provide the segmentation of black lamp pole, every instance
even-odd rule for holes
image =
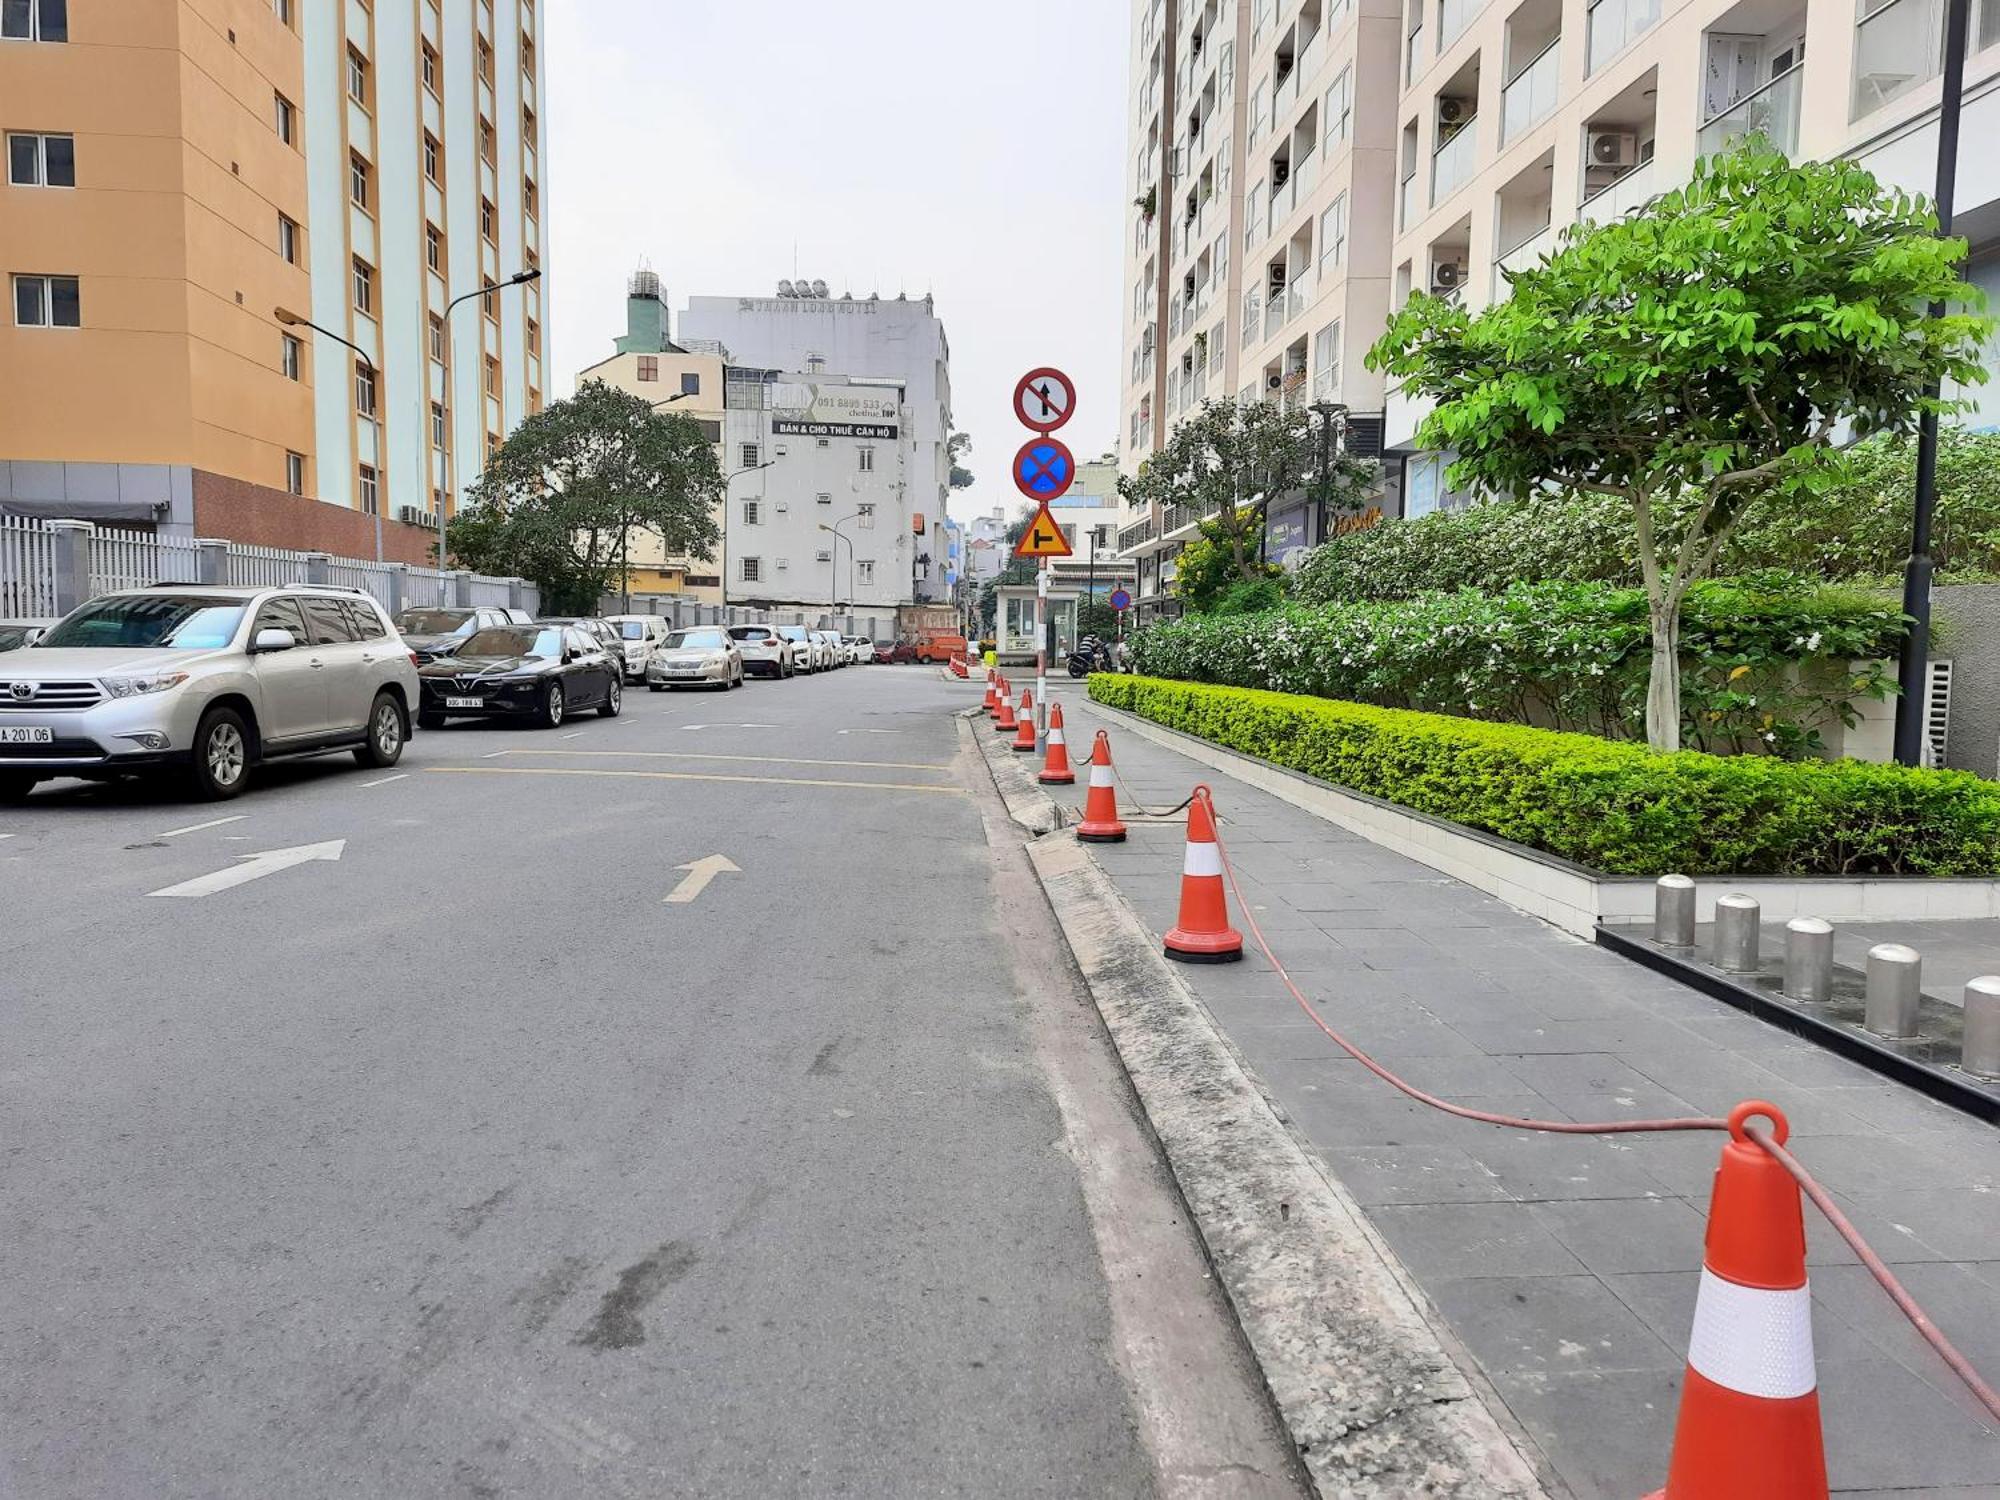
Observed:
[[[1911,548],[1906,568],[1902,610],[1911,619],[1901,650],[1894,740],[1895,760],[1906,767],[1922,763],[1934,565],[1930,552],[1936,493],[1936,469],[1939,422],[1932,410],[1921,416]],[[1971,0],[1947,0],[1935,197],[1939,236],[1951,235],[1965,60]],[[1933,303],[1929,315],[1944,316],[1945,304]],[[1929,394],[1934,400],[1941,395],[1941,382],[1933,382]]]

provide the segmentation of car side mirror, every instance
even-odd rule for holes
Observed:
[[[257,631],[252,648],[254,653],[278,652],[287,651],[295,648],[298,642],[289,630],[277,627],[268,627]]]

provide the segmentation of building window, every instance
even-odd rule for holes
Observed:
[[[494,82],[494,54],[490,44],[482,37],[477,40],[476,50],[477,66],[479,77],[490,85]]]
[[[442,275],[446,269],[444,235],[435,225],[426,225],[426,259],[429,269]]]
[[[427,42],[423,42],[421,52],[421,75],[423,85],[435,95],[439,92],[440,59],[438,52]]]
[[[760,445],[751,441],[740,444],[740,466],[745,469],[756,468],[760,466]]]
[[[699,396],[701,388],[699,372],[683,372],[680,377],[680,393],[686,397],[692,397]]]
[[[531,147],[538,139],[537,119],[534,110],[524,105],[522,113],[522,135],[524,143]]]
[[[356,49],[350,46],[347,57],[347,90],[351,99],[365,107],[369,100],[369,65],[365,57]]]
[[[67,41],[67,0],[0,0],[0,39],[36,41],[56,43]]]
[[[1330,87],[1326,95],[1324,115],[1325,123],[1324,142],[1329,147],[1348,138],[1351,129],[1352,91],[1351,65],[1342,69]]]
[[[355,309],[365,314],[372,314],[373,304],[374,270],[369,264],[357,257],[352,263],[353,301]]]
[[[13,280],[16,325],[26,327],[80,327],[80,280],[74,276],[16,275]]]
[[[740,580],[744,582],[757,582],[761,580],[761,558],[747,555],[739,560]]]
[[[273,0],[273,10],[280,23],[291,29],[295,24],[295,12],[294,0]]]
[[[538,218],[538,189],[535,180],[527,177],[524,181],[523,195],[524,199],[524,211],[529,218]]]
[[[14,185],[71,188],[75,186],[74,137],[70,135],[10,134],[6,138],[9,182]]]
[[[742,504],[742,517],[745,525],[760,525],[760,502],[756,500],[745,500]]]
[[[446,448],[448,427],[446,408],[442,403],[435,402],[431,404],[431,434],[433,447],[441,451]]]
[[[482,116],[479,121],[478,131],[481,157],[490,165],[497,164],[497,146],[494,129],[491,123]]]
[[[435,185],[441,185],[442,167],[442,147],[438,140],[428,132],[425,132],[423,143],[423,166],[426,179]]]
[[[300,226],[283,213],[278,213],[277,245],[282,257],[289,264],[298,265],[301,259]]]
[[[302,379],[303,349],[302,341],[296,337],[288,334],[281,336],[281,371],[289,380],[298,381]]]
[[[539,321],[529,317],[525,322],[526,346],[529,354],[539,356],[541,349],[541,333]]]
[[[858,586],[872,586],[875,580],[874,575],[875,564],[873,560],[860,560],[855,563]]]
[[[871,503],[864,503],[857,506],[857,529],[874,529],[876,506]]]
[[[864,473],[873,472],[875,467],[875,450],[869,446],[864,446],[858,449],[858,471]]]
[[[485,361],[485,390],[487,395],[497,398],[500,394],[501,386],[501,365],[498,359],[488,356]]]
[[[489,431],[486,436],[486,460],[489,466],[498,455],[502,446],[502,440],[499,434]]]
[[[303,454],[288,451],[285,458],[286,490],[288,494],[302,496],[305,492],[305,476],[306,460]]]
[[[274,94],[274,123],[277,135],[284,144],[296,145],[297,123],[297,109],[283,94]]]
[[[522,69],[525,74],[532,78],[535,72],[535,45],[531,37],[524,33],[520,40],[520,56]]]
[[[350,153],[350,197],[353,204],[365,212],[369,209],[371,198],[371,169],[369,163],[358,154]]]
[[[377,414],[377,372],[367,364],[357,360],[355,367],[355,405],[358,414],[371,418]]]
[[[642,356],[637,358],[637,379],[641,382],[656,382],[659,377],[659,362],[656,356]]]
[[[497,244],[497,212],[491,201],[482,199],[480,206],[480,228],[482,237],[490,243]]]
[[[377,471],[373,466],[364,464],[358,468],[358,482],[360,508],[364,514],[375,515],[379,513],[379,496]]]
[[[442,317],[433,314],[429,320],[429,346],[431,359],[441,364],[446,361],[445,326]]]
[[[1347,234],[1347,194],[1343,191],[1321,215],[1320,230],[1320,253],[1319,264],[1323,274],[1344,262]]]

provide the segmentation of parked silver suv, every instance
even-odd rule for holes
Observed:
[[[65,776],[101,780],[136,774],[177,773],[201,798],[229,798],[245,790],[252,767],[262,761],[350,750],[366,768],[394,766],[407,742],[419,682],[413,655],[374,600],[358,591],[323,587],[246,588],[185,585],[104,594],[76,609],[32,646],[0,660],[0,803],[21,801],[39,781]]]

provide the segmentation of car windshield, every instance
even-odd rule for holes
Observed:
[[[723,631],[712,629],[677,631],[669,636],[666,642],[667,649],[720,649],[728,643]]]
[[[623,639],[629,641],[639,641],[644,639],[646,634],[646,627],[643,621],[624,621],[619,628]]]
[[[247,607],[242,600],[179,594],[113,596],[90,602],[68,616],[37,643],[38,648],[147,648],[189,650],[222,648],[233,640]]]
[[[457,655],[469,657],[522,657],[555,658],[562,654],[561,631],[550,628],[508,626],[486,628],[475,633],[462,644]]]
[[[398,630],[407,635],[433,636],[454,634],[471,625],[475,619],[471,610],[431,609],[408,609],[395,616]]]

